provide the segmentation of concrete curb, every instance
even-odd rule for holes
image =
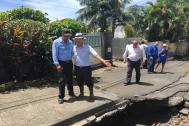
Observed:
[[[117,103],[116,101],[109,101],[100,105],[92,106],[94,107],[89,108],[83,112],[79,111],[74,112],[74,117],[73,114],[70,114],[71,116],[68,115],[67,117],[62,117],[62,119],[54,120],[56,121],[46,124],[48,125],[44,124],[47,126],[47,125],[50,126],[67,126],[75,123],[82,120],[87,118],[92,115],[96,114],[98,112],[108,108],[109,107],[111,107]]]

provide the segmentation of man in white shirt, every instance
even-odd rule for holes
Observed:
[[[131,80],[133,68],[135,69],[136,73],[136,83],[139,83],[140,82],[140,78],[141,74],[140,70],[142,67],[143,63],[146,59],[146,55],[144,49],[140,48],[139,46],[139,42],[137,40],[133,40],[131,45],[127,45],[125,51],[123,55],[124,63],[128,63],[127,77],[126,80],[125,85],[131,84]]]
[[[147,44],[147,40],[142,40],[140,44],[140,46],[143,50],[144,49],[146,55],[147,55],[148,45]],[[143,68],[147,68],[147,57],[144,63]]]
[[[93,93],[93,86],[92,77],[91,79],[92,74],[90,58],[91,54],[93,56],[100,61],[105,65],[111,69],[111,64],[107,61],[100,57],[96,51],[89,45],[84,43],[84,37],[82,33],[77,33],[75,36],[76,45],[73,47],[73,51],[74,55],[73,57],[75,61],[75,65],[76,79],[80,89],[80,93],[79,97],[83,97],[84,95],[84,83],[86,83],[89,89],[90,93],[90,98],[93,98],[94,94]]]
[[[140,44],[140,47],[144,49],[145,53],[147,53],[147,47],[148,49],[147,40],[142,40]]]

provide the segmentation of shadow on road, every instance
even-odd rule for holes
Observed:
[[[138,85],[149,86],[153,86],[155,85],[147,82],[141,82],[139,83],[138,84]]]
[[[128,85],[135,85],[148,86],[153,86],[155,85],[147,82],[142,82],[138,83],[134,82],[130,82],[132,83]]]
[[[103,97],[95,96],[93,96],[95,97],[91,99],[89,96],[85,96],[81,98],[77,97],[75,98],[71,98],[67,100],[65,100],[65,102],[70,103],[76,102],[79,101],[84,101],[93,102],[98,101],[111,100]]]
[[[101,78],[102,77],[92,77],[92,81],[95,83],[96,83],[100,82]]]
[[[156,74],[175,74],[172,72],[156,72]]]

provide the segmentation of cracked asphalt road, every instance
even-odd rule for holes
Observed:
[[[27,126],[45,125],[49,125],[49,122],[54,122],[59,121],[70,118],[74,116],[111,102],[121,99],[128,99],[135,96],[147,96],[149,93],[152,98],[152,93],[156,97],[164,98],[173,95],[173,94],[182,90],[189,90],[189,84],[188,86],[189,78],[188,74],[189,70],[189,61],[171,61],[166,64],[165,74],[156,73],[158,74],[147,74],[146,70],[142,70],[142,76],[141,81],[143,82],[139,85],[134,83],[128,86],[124,86],[123,84],[126,74],[126,68],[125,64],[117,63],[119,66],[111,71],[105,71],[102,69],[97,72],[93,74],[97,81],[95,84],[95,90],[96,100],[93,102],[88,102],[87,97],[81,101],[77,100],[69,100],[69,96],[65,98],[69,101],[62,105],[57,104],[57,88],[50,88],[38,89],[34,88],[25,90],[21,90],[16,92],[12,92],[8,94],[0,94],[0,126],[10,126],[17,125],[22,126],[29,125]],[[79,93],[77,85],[75,89],[77,95]],[[88,91],[86,87],[85,94],[88,95]]]

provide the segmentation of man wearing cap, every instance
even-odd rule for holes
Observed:
[[[54,40],[52,47],[52,55],[53,61],[55,65],[60,78],[58,82],[59,86],[59,97],[58,101],[60,105],[61,104],[64,102],[65,90],[65,84],[67,84],[67,86],[68,92],[70,97],[75,97],[75,95],[73,89],[73,65],[72,61],[73,53],[73,45],[71,40],[69,39],[71,35],[71,31],[67,29],[64,29],[62,33],[62,37],[58,38],[59,39]]]
[[[84,83],[86,83],[89,89],[90,93],[90,98],[93,98],[94,95],[93,90],[93,82],[91,77],[92,75],[91,65],[90,60],[90,55],[94,56],[94,57],[100,61],[105,65],[111,68],[111,64],[107,61],[100,57],[94,49],[89,45],[85,43],[84,42],[84,37],[82,33],[77,33],[75,36],[76,45],[73,48],[75,64],[75,69],[77,82],[79,86],[80,90],[80,94],[79,97],[83,97],[84,95]]]
[[[156,66],[154,71],[156,72],[157,69],[160,64],[162,63],[162,66],[161,73],[163,73],[164,67],[167,60],[168,54],[167,44],[163,44],[163,48],[160,48],[159,51],[158,62]]]
[[[124,63],[128,63],[127,76],[126,80],[125,85],[127,85],[131,84],[131,80],[132,74],[133,69],[135,69],[136,73],[136,83],[139,83],[140,81],[141,74],[140,70],[142,67],[143,63],[146,59],[146,57],[144,49],[139,47],[139,43],[138,40],[134,40],[133,39],[132,44],[126,46],[126,47],[125,51],[123,55]]]
[[[156,44],[148,46],[147,54],[148,60],[147,69],[148,67],[148,73],[154,73],[155,72],[154,69],[156,63],[158,58],[158,48],[159,42],[158,41],[156,42],[154,43]]]

